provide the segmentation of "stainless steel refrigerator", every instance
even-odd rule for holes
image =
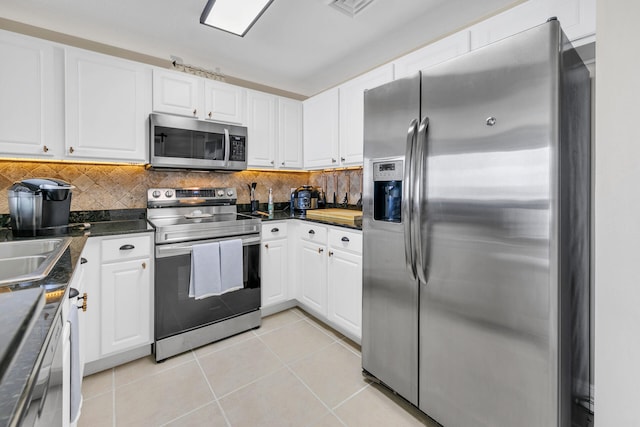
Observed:
[[[364,371],[386,385],[446,427],[491,426],[570,426],[575,402],[587,405],[590,397],[589,354],[590,151],[590,87],[588,71],[564,35],[557,20],[552,21],[422,71],[413,77],[398,80],[364,92],[363,314],[362,361]]]

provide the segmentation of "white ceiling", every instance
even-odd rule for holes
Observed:
[[[315,94],[387,62],[495,12],[523,1],[518,0],[375,0],[354,19],[329,6],[330,0],[275,0],[244,38],[202,25],[198,22],[207,0],[1,0],[0,17],[168,60],[172,54],[179,57],[187,64],[211,70],[218,68],[226,75],[306,96]]]

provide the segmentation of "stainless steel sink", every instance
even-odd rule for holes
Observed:
[[[0,242],[0,286],[7,285],[13,283],[38,280],[46,277],[69,245],[72,239],[70,236],[63,238],[55,238]]]

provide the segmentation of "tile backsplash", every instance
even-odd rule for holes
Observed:
[[[288,202],[291,188],[307,184],[321,187],[326,182],[328,201],[332,202],[334,189],[334,172],[276,172],[251,170],[231,173],[212,172],[166,171],[147,170],[142,166],[37,162],[0,160],[0,189],[3,195],[0,199],[0,214],[9,213],[7,191],[14,182],[24,179],[36,177],[46,177],[62,179],[74,185],[71,208],[74,211],[146,208],[146,189],[156,187],[236,187],[238,192],[238,204],[249,204],[249,191],[246,184],[257,181],[256,198],[265,204],[268,197],[268,188],[273,188],[274,202]],[[349,192],[349,204],[355,204],[359,197],[361,170],[341,170],[335,172],[335,178],[338,184],[336,194],[339,203],[343,201],[345,193]],[[351,181],[348,189],[346,181]]]

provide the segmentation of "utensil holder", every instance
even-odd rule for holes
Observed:
[[[252,213],[256,213],[258,211],[259,205],[259,200],[252,200],[251,203],[251,211]]]

